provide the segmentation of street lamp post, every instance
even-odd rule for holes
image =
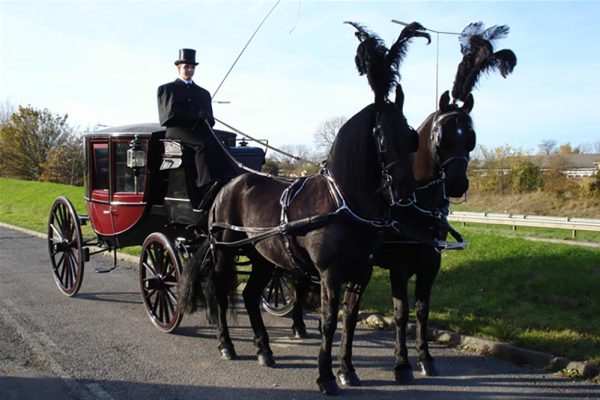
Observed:
[[[459,37],[460,33],[441,31],[434,30],[429,28],[424,28],[428,31],[432,32],[436,34],[436,69],[435,74],[436,78],[435,82],[436,86],[435,91],[435,103],[436,111],[438,106],[438,91],[439,59],[439,34],[455,35]],[[409,24],[398,20],[392,19],[391,22],[405,26],[408,26]]]

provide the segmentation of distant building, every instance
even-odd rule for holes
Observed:
[[[543,155],[519,156],[518,158],[529,162],[537,166],[542,171],[554,169],[558,169],[564,174],[569,177],[589,177],[593,176],[600,171],[600,152],[593,154],[559,154]],[[472,171],[484,177],[491,170],[484,168],[477,168]],[[493,169],[499,171],[503,174],[509,173],[509,168],[502,169]]]
[[[564,174],[569,177],[589,177],[594,175],[600,171],[600,154],[596,153],[597,154],[555,154],[544,156],[525,156],[525,159],[537,166],[542,170],[554,169],[558,169]]]

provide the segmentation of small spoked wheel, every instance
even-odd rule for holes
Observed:
[[[140,258],[139,275],[142,298],[149,317],[154,326],[163,332],[172,333],[180,324],[183,314],[178,302],[178,290],[182,268],[178,254],[171,241],[163,233],[152,233],[144,241]]]
[[[294,307],[295,295],[295,288],[290,278],[279,268],[275,268],[273,276],[265,289],[264,289],[262,297],[262,307],[269,313],[276,316],[283,317],[289,315]]]
[[[83,240],[81,231],[80,222],[72,203],[65,197],[61,196],[56,198],[51,208],[48,223],[48,239],[49,253],[54,279],[60,291],[67,296],[75,296],[81,287],[84,271],[84,263],[82,247]]]

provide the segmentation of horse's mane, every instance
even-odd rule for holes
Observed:
[[[419,145],[417,151],[414,155],[413,168],[413,172],[416,182],[419,183],[426,181],[434,177],[436,172],[435,159],[435,154],[431,154],[436,150],[431,145],[431,133],[435,119],[437,118],[438,112],[434,112],[427,117],[417,130],[419,137]]]
[[[370,133],[375,123],[376,114],[374,104],[370,104],[352,117],[341,127],[327,157],[327,165],[340,188],[344,194],[356,187],[362,187],[363,195],[374,190],[379,181],[378,180],[375,148]],[[374,165],[370,166],[368,160],[373,160]],[[355,194],[361,197],[361,192]]]
[[[452,91],[452,97],[458,100],[465,101],[466,97],[475,88],[482,73],[489,73],[494,70],[499,70],[504,79],[511,73],[516,65],[517,61],[516,55],[510,49],[505,49],[494,52],[493,45],[496,40],[506,37],[509,32],[509,27],[505,25],[495,26],[486,29],[481,21],[470,24],[464,29],[459,38],[463,59],[458,67]]]
[[[388,97],[389,93],[394,89],[400,80],[399,68],[406,54],[408,45],[411,38],[419,36],[426,38],[430,44],[430,35],[425,32],[425,28],[417,22],[413,22],[404,28],[396,41],[389,50],[385,45],[384,41],[376,34],[366,29],[367,28],[359,23],[347,21],[345,23],[352,25],[357,31],[355,35],[361,43],[358,45],[355,60],[356,66],[360,75],[367,75],[368,82],[372,89],[375,95],[375,102],[377,106],[381,106]]]

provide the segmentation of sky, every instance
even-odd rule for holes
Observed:
[[[361,22],[391,45],[403,27],[390,21],[418,22],[435,31],[459,32],[471,22],[481,21],[487,26],[506,24],[511,28],[508,37],[496,43],[496,50],[507,48],[515,52],[519,61],[512,75],[505,79],[496,72],[482,77],[474,92],[475,106],[472,112],[478,143],[489,149],[505,145],[531,152],[545,140],[588,146],[600,143],[600,1],[326,1],[282,0],[275,8],[213,98],[214,116],[242,131],[276,146],[313,145],[314,132],[325,120],[340,116],[350,117],[374,101],[365,77],[358,75],[353,61],[358,43],[353,28],[343,21]],[[21,1],[0,0],[0,103],[4,107],[26,105],[69,116],[68,121],[80,129],[158,121],[155,88],[178,77],[174,63],[180,48],[196,48],[198,65],[194,80],[213,94],[257,27],[277,1]],[[461,55],[457,35],[433,34],[431,45],[415,37],[400,68],[405,96],[404,114],[415,128],[436,108],[437,97],[451,88]]]

